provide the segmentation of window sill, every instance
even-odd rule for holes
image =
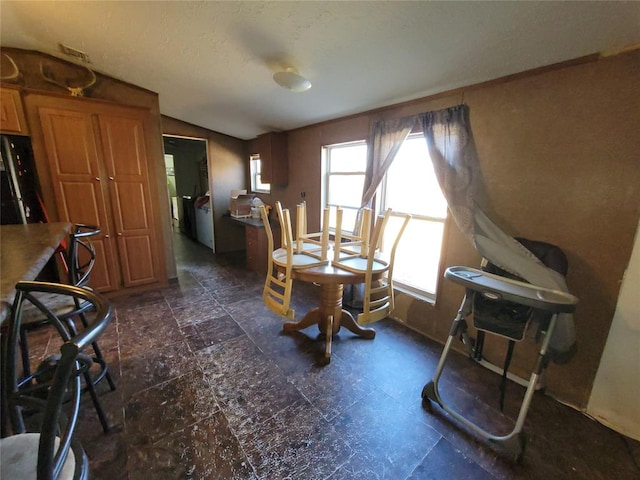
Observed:
[[[435,306],[436,303],[435,294],[432,294],[415,290],[398,284],[394,282],[394,289],[407,295]]]

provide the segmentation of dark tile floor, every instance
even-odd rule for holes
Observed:
[[[180,282],[164,289],[115,300],[116,316],[101,341],[119,388],[113,393],[102,387],[102,398],[114,428],[104,435],[89,402],[83,412],[79,435],[90,458],[92,478],[97,479],[397,479],[640,479],[640,445],[541,394],[536,394],[525,427],[530,439],[522,465],[516,465],[467,433],[455,427],[438,408],[424,407],[419,394],[435,369],[442,347],[389,319],[375,325],[377,335],[374,341],[361,339],[344,330],[336,337],[330,365],[318,366],[324,345],[315,326],[291,336],[281,333],[282,320],[265,309],[260,299],[263,277],[244,270],[240,255],[215,256],[203,246],[175,235]],[[510,383],[504,415],[497,410],[499,377],[456,354],[442,381],[442,391],[457,405],[488,424],[504,428],[506,420],[515,417],[523,389]],[[312,285],[294,284],[297,318],[317,303],[317,288]]]

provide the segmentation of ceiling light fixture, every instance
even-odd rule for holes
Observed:
[[[283,71],[276,72],[273,76],[275,82],[282,87],[294,92],[303,92],[309,90],[312,85],[310,81],[298,73],[297,70],[292,67],[288,67]]]

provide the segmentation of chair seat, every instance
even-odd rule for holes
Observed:
[[[329,260],[321,260],[313,256],[302,253],[292,255],[292,269],[301,268],[309,268],[313,266],[318,266],[327,264]],[[273,261],[277,266],[283,267],[287,267],[287,253],[286,249],[282,248],[274,251],[272,255]]]
[[[362,273],[367,272],[368,266],[368,259],[357,256],[342,258],[337,262],[334,262],[334,266],[339,268],[357,273]],[[389,269],[389,264],[382,260],[374,259],[371,266],[371,270],[372,274],[376,274],[384,272]]]
[[[63,296],[52,294],[39,293],[34,296],[51,310],[59,318],[67,316],[73,312],[79,311],[72,299],[67,296]],[[23,310],[22,319],[22,323],[23,327],[29,328],[29,325],[40,323],[44,320],[42,312],[32,304],[27,304]],[[80,310],[84,311],[92,305],[87,302],[80,302]]]
[[[37,467],[38,449],[40,438],[40,434],[36,433],[25,433],[4,438],[0,440],[0,478],[10,480],[8,479],[37,480]],[[73,479],[75,470],[75,455],[71,448],[70,450],[58,480],[62,480]],[[56,448],[60,440],[56,437]]]

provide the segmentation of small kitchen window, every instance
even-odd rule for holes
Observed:
[[[250,156],[251,187],[251,191],[257,193],[270,193],[270,183],[263,183],[261,180],[261,163],[260,156],[256,154]]]

